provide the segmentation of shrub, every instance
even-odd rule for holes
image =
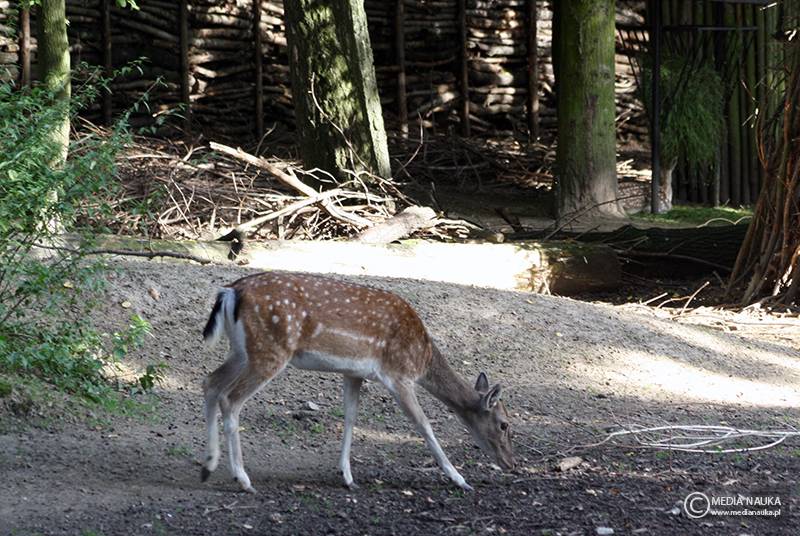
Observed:
[[[96,200],[109,198],[114,188],[115,157],[128,138],[125,117],[106,136],[96,132],[83,133],[71,142],[67,162],[55,170],[46,164],[55,161],[60,148],[53,146],[47,134],[67,113],[72,117],[95,98],[105,81],[91,73],[82,77],[86,81],[75,89],[70,103],[61,102],[42,88],[16,90],[8,83],[0,84],[0,368],[32,373],[65,390],[96,400],[109,392],[104,366],[138,344],[150,328],[142,319],[134,319],[128,330],[113,339],[120,344],[111,353],[104,350],[103,338],[86,317],[102,285],[102,262],[86,258],[86,249],[91,246],[90,230],[82,227],[81,221],[96,221],[108,207]],[[70,246],[62,239],[65,231],[81,237],[80,246]],[[158,378],[152,375],[142,386],[151,387]]]
[[[714,161],[717,148],[721,140],[724,97],[722,92],[723,83],[718,73],[707,62],[696,65],[687,65],[684,58],[673,56],[666,56],[661,67],[661,93],[664,100],[661,119],[661,158],[663,162],[670,162],[682,158],[691,164],[706,164]],[[651,114],[652,68],[646,61],[642,69],[642,96],[646,106]]]

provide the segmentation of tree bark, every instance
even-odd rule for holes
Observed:
[[[560,3],[557,35],[558,65],[558,122],[556,202],[556,212],[559,217],[577,214],[623,217],[625,213],[617,200],[618,192],[615,158],[615,96],[614,92],[615,70],[614,56],[615,0],[571,0]]]
[[[70,62],[65,5],[65,0],[42,0],[38,16],[38,55],[39,77],[45,88],[52,92],[54,97],[53,105],[59,112],[60,118],[48,136],[48,141],[55,149],[53,160],[47,164],[54,168],[61,167],[66,160],[68,149],[70,128],[69,109],[69,101],[71,93],[70,72]]]
[[[345,170],[367,171],[386,178],[391,175],[386,137],[377,86],[365,11],[362,0],[345,0],[334,2],[319,0],[286,0],[285,7],[287,40],[289,47],[290,73],[301,156],[306,167],[323,169],[339,178],[346,177]]]

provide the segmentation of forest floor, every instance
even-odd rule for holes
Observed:
[[[728,454],[699,454],[641,448],[631,437],[586,448],[622,428],[668,425],[718,425],[761,430],[793,430],[800,422],[800,332],[788,330],[732,331],[736,318],[705,321],[695,314],[693,322],[639,305],[617,305],[421,281],[347,277],[399,293],[415,306],[448,360],[469,379],[484,371],[507,387],[504,398],[513,418],[514,441],[520,468],[514,473],[502,472],[477,450],[459,422],[433,398],[424,394],[421,401],[446,452],[476,490],[467,494],[448,483],[385,389],[372,382],[364,392],[355,436],[353,470],[358,490],[344,489],[336,467],[342,430],[341,383],[339,377],[288,369],[245,406],[241,422],[244,460],[258,495],[242,494],[229,476],[225,461],[206,484],[199,479],[204,440],[200,380],[224,360],[224,344],[210,350],[201,344],[200,335],[217,287],[250,272],[242,267],[124,262],[110,273],[105,306],[93,312],[103,329],[118,330],[135,311],[152,323],[153,337],[125,363],[136,371],[155,361],[168,364],[165,381],[139,410],[128,416],[89,407],[77,412],[54,400],[22,411],[0,401],[0,533],[21,535],[240,534],[487,534],[564,535],[637,534],[677,535],[796,534],[800,521],[799,489],[800,437],[765,450]],[[781,497],[781,516],[711,516],[693,520],[682,510],[685,497],[697,491],[713,496],[770,493]],[[558,471],[559,462],[578,455],[577,466]]]

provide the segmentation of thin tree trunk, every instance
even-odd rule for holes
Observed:
[[[405,0],[396,0],[395,11],[394,29],[395,37],[395,60],[398,67],[397,80],[397,112],[399,118],[401,135],[405,138],[408,134],[408,118],[406,80],[405,43]]]
[[[30,36],[31,32],[30,25],[30,9],[26,7],[22,7],[20,13],[20,48],[21,76],[20,83],[23,87],[31,85],[31,57]]]
[[[264,134],[264,119],[263,80],[262,35],[260,30],[261,14],[261,0],[253,0],[253,21],[254,43],[254,55],[253,59],[255,68],[255,102],[254,102],[256,118],[255,117],[256,133],[259,141]]]
[[[462,137],[470,137],[469,98],[468,55],[467,42],[466,1],[467,0],[458,0],[458,18],[459,40],[459,90],[461,94],[460,108],[461,130]]]
[[[189,54],[188,56],[189,43],[188,0],[180,0],[178,6],[179,13],[180,39],[180,61],[181,99],[184,106],[184,129],[187,134],[191,133],[192,120],[191,115],[191,106],[189,80]]]
[[[70,73],[70,59],[67,32],[67,24],[64,0],[42,0],[38,15],[38,55],[39,77],[45,88],[53,92],[55,100],[54,105],[59,111],[61,115],[60,119],[49,134],[49,141],[57,149],[54,158],[49,164],[53,168],[61,167],[66,160],[68,149],[70,128],[69,107],[69,101],[71,92]]]

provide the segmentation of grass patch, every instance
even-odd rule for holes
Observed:
[[[75,397],[39,377],[23,373],[6,372],[0,374],[0,385],[10,385],[9,395],[0,398],[0,431],[18,429],[20,423],[37,428],[53,430],[71,422],[81,422],[93,429],[109,427],[121,418],[128,418],[143,422],[152,423],[160,419],[157,395],[150,393],[137,393],[133,394],[120,391],[111,391],[97,401],[81,397]]]
[[[745,207],[712,207],[692,205],[677,205],[672,210],[659,214],[641,213],[631,216],[635,220],[676,224],[684,224],[701,225],[708,222],[708,225],[726,225],[738,222],[747,223],[752,215],[752,209]]]
[[[191,447],[184,445],[172,445],[167,450],[167,455],[172,457],[185,458],[191,458],[193,454],[193,451]]]

